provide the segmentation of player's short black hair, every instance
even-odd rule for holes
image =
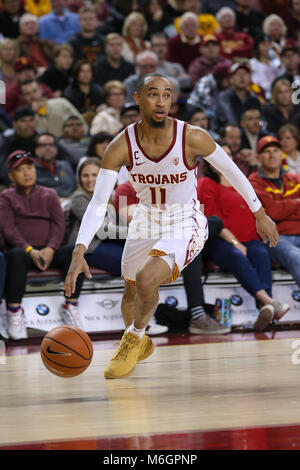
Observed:
[[[169,77],[161,73],[155,72],[147,74],[146,74],[139,78],[136,87],[136,92],[140,93],[145,84],[145,79],[149,77],[162,77],[168,80],[169,80]]]

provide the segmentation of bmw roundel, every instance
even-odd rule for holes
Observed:
[[[295,301],[300,302],[300,290],[294,290],[292,293],[292,297]]]
[[[243,300],[242,297],[236,294],[233,294],[231,297],[231,303],[234,305],[239,306],[243,304]]]
[[[47,305],[43,304],[39,304],[38,306],[37,304],[36,311],[38,314],[43,316],[48,314],[49,312],[49,307]]]
[[[167,298],[166,296],[165,302],[166,304],[176,307],[178,305],[178,301],[176,297],[172,296],[168,296]]]

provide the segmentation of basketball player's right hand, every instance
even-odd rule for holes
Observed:
[[[73,251],[72,259],[65,281],[64,286],[64,290],[67,297],[71,297],[75,291],[77,278],[80,273],[83,272],[87,278],[92,278],[88,264],[84,258],[83,254]]]

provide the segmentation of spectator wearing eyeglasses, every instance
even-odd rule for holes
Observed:
[[[69,162],[64,160],[57,160],[58,149],[54,134],[44,132],[38,135],[35,142],[35,151],[36,159],[35,164],[37,172],[37,183],[44,186],[55,189],[60,198],[68,198],[76,188],[77,184],[75,175]]]
[[[75,170],[81,157],[87,154],[87,151],[90,140],[85,134],[83,125],[76,115],[72,115],[66,117],[63,124],[62,131],[62,137],[59,138],[59,143],[67,150],[71,157],[71,161],[69,160],[74,170]]]
[[[56,192],[52,189],[37,185],[36,170],[30,153],[18,150],[9,155],[7,163],[9,176],[14,186],[0,193],[0,229],[7,247],[6,256],[7,267],[6,276],[5,295],[8,308],[8,332],[11,339],[16,340],[27,337],[22,301],[25,292],[27,275],[28,270],[34,268],[44,271],[49,267],[61,268],[66,274],[72,255],[73,245],[62,245],[65,232],[65,218]],[[75,291],[71,298],[65,298],[64,304],[58,309],[64,323],[71,324],[78,327],[83,328],[79,313],[77,300],[79,296],[83,279],[82,274],[77,281]]]

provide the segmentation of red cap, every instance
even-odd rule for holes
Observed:
[[[9,170],[14,169],[26,161],[29,163],[34,163],[34,159],[32,157],[31,153],[23,150],[17,150],[8,155],[7,162],[8,171]]]
[[[264,136],[258,141],[257,146],[257,153],[259,153],[263,151],[266,146],[274,145],[280,148],[281,148],[281,145],[278,139],[272,136]]]
[[[35,69],[35,67],[31,58],[30,57],[20,56],[16,61],[14,67],[15,72],[18,72],[23,70],[27,68]]]
[[[216,36],[212,34],[208,34],[203,36],[201,46],[204,45],[205,45],[210,42],[213,42],[219,44],[219,42]]]

